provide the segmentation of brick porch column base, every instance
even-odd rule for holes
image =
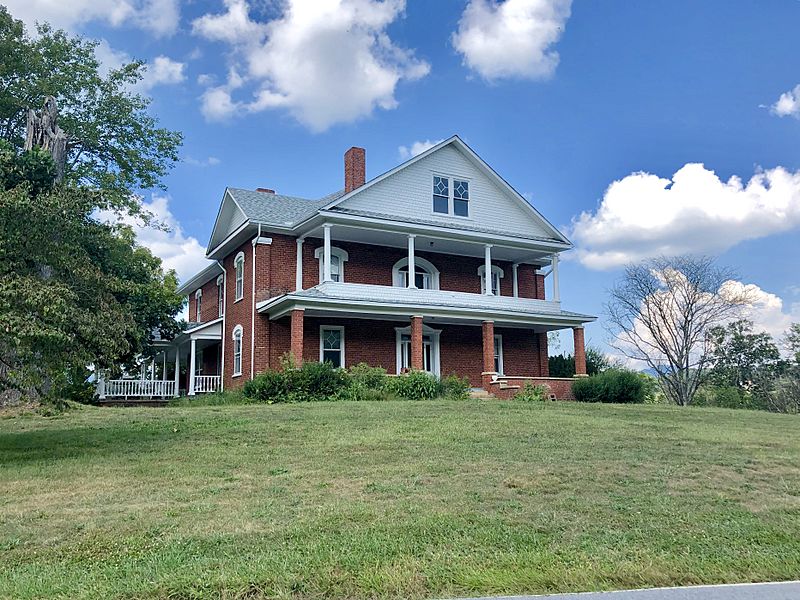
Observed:
[[[540,332],[536,334],[539,353],[538,352],[539,368],[539,375],[543,377],[549,377],[549,364],[548,341],[548,336],[547,332]]]
[[[424,366],[423,355],[423,316],[411,316],[411,368],[414,370],[423,370]]]
[[[574,352],[575,368],[575,377],[582,377],[587,376],[586,360],[584,336],[584,331],[583,327],[575,327],[573,330]]]
[[[488,391],[494,376],[496,375],[494,363],[494,325],[493,321],[482,321],[482,333],[483,367],[481,377],[482,387]]]
[[[294,360],[296,366],[301,366],[303,361],[304,322],[304,309],[295,309],[291,311],[290,340],[290,352]]]

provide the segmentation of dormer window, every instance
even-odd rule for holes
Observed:
[[[195,294],[196,313],[196,317],[195,321],[199,323],[202,322],[201,315],[202,290],[198,289]]]
[[[433,177],[433,212],[441,214],[451,214],[456,216],[465,217],[469,217],[469,202],[470,198],[469,183],[467,180],[451,178],[435,175]]]

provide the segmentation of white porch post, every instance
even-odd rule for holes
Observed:
[[[105,386],[105,378],[104,373],[98,370],[97,373],[97,391],[99,399],[106,399]]]
[[[180,346],[176,344],[175,370],[174,379],[175,382],[174,397],[179,397],[180,375]]]
[[[552,254],[552,263],[553,285],[553,300],[559,303],[560,299],[559,276],[558,266],[559,262],[559,258],[557,254]]]
[[[492,288],[492,272],[491,251],[492,245],[488,243],[485,247],[485,266],[484,279],[485,295],[493,295]]]
[[[196,340],[191,338],[190,350],[189,373],[189,386],[188,395],[192,396],[195,395],[195,380],[196,358]]]
[[[302,250],[304,242],[304,238],[298,238],[296,241],[296,250],[297,254],[296,259],[296,280],[295,287],[296,291],[301,291],[303,288],[303,257]]]
[[[513,297],[519,297],[518,288],[518,263],[512,264],[513,284]]]
[[[324,236],[323,259],[323,282],[327,282],[332,280],[331,273],[331,240],[330,225],[323,225]]]
[[[167,375],[166,368],[167,353],[166,350],[163,352],[162,359],[162,372],[161,379],[165,381],[166,381],[166,373]]]
[[[415,234],[409,234],[408,237],[408,288],[416,288],[415,269]]]
[[[151,360],[151,382],[155,382],[155,358],[154,356]]]

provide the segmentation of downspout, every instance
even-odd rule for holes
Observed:
[[[261,237],[261,225],[259,222],[257,236],[253,240],[252,278],[251,293],[252,306],[251,307],[251,331],[250,368],[250,378],[252,381],[254,374],[254,344],[255,322],[255,298],[256,276],[256,247]]]
[[[224,391],[225,356],[226,328],[227,304],[227,273],[221,261],[217,260],[216,262],[222,271],[223,283],[223,300],[222,333],[221,348],[220,371],[220,390]]]

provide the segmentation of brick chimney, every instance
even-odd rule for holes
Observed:
[[[345,193],[348,193],[361,186],[365,183],[365,149],[357,147],[352,147],[344,154],[345,186]]]
[[[255,189],[257,190],[255,191],[263,193],[275,194],[275,190],[267,188],[259,187]]]

